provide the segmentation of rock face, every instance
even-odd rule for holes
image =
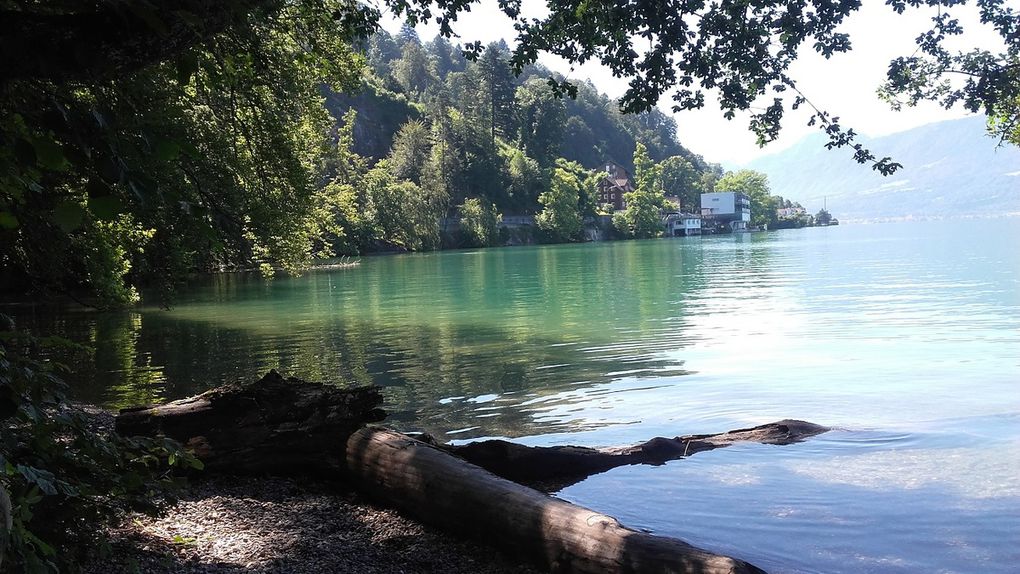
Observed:
[[[123,409],[116,419],[115,430],[122,435],[164,435],[175,439],[192,448],[209,470],[234,473],[279,473],[286,474],[335,472],[342,462],[346,438],[367,423],[383,420],[385,413],[380,407],[382,397],[377,386],[346,389],[284,377],[274,370],[255,383],[232,384],[217,388],[196,396],[162,405]]]

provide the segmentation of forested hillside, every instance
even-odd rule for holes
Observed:
[[[560,158],[590,171],[611,160],[632,171],[636,143],[642,142],[654,163],[676,156],[672,163],[683,161],[686,179],[695,183],[711,167],[677,142],[675,121],[656,109],[642,114],[622,114],[616,101],[603,94],[591,83],[579,83],[575,97],[557,97],[548,81],[552,72],[534,65],[515,75],[509,64],[509,49],[501,41],[485,47],[474,61],[468,61],[460,47],[439,36],[425,43],[407,26],[396,36],[380,30],[362,46],[368,63],[360,91],[340,94],[327,90],[327,109],[339,119],[351,110],[355,111],[352,151],[372,165],[387,165],[391,174],[421,187],[421,193],[444,199],[452,210],[471,197],[492,203],[503,214],[534,214],[541,210],[539,195],[549,187],[550,170]],[[591,198],[582,198],[582,210],[595,211]]]
[[[148,67],[113,85],[67,85],[54,90],[50,99],[35,98],[31,82],[12,85],[3,100],[13,119],[0,127],[8,152],[0,157],[0,292],[46,291],[69,295],[101,307],[137,302],[140,287],[157,287],[165,301],[192,272],[257,268],[268,276],[280,269],[297,270],[330,256],[446,247],[502,245],[510,239],[499,224],[503,215],[535,216],[536,226],[522,229],[517,241],[571,241],[583,239],[583,220],[608,210],[596,202],[594,169],[610,160],[633,170],[636,155],[649,158],[644,187],[618,236],[648,236],[665,191],[690,206],[722,173],[678,144],[673,120],[658,111],[624,116],[618,104],[589,84],[577,85],[576,99],[554,95],[549,71],[532,66],[515,75],[504,43],[488,45],[470,62],[461,48],[440,37],[423,43],[410,27],[395,36],[380,31],[366,38],[358,28],[341,35],[329,19],[301,28],[300,7],[288,6],[286,16],[261,27],[233,30],[228,41],[197,46],[172,64]],[[249,44],[265,52],[258,59],[226,55]]]

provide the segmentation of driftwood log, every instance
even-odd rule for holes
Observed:
[[[436,446],[504,478],[546,491],[558,490],[591,476],[620,466],[638,464],[659,465],[697,453],[729,446],[738,442],[753,442],[775,445],[789,445],[828,431],[826,427],[799,420],[784,420],[750,428],[734,430],[718,434],[688,435],[671,438],[656,437],[638,445],[597,449],[575,446],[531,447],[502,440],[479,441],[461,445],[436,444]]]
[[[386,414],[379,406],[383,400],[377,386],[348,389],[283,377],[273,369],[258,382],[225,385],[193,397],[162,405],[123,409],[116,418],[115,429],[120,435],[169,436],[190,447],[209,470],[237,473],[318,473],[336,471],[346,438],[365,424],[382,420]]]
[[[523,557],[552,572],[591,573],[683,573],[720,574],[757,573],[763,571],[743,561],[710,553],[673,538],[651,535],[626,528],[613,518],[496,476],[477,466],[466,463],[432,446],[392,430],[381,428],[365,428],[353,434],[347,442],[347,474],[363,489],[403,511],[444,528],[476,537],[482,535],[485,541],[515,556]]]
[[[610,517],[542,493],[519,483],[564,485],[617,466],[633,464],[657,464],[742,441],[785,445],[825,431],[824,427],[798,421],[786,421],[719,434],[653,439],[636,446],[602,449],[579,447],[529,447],[505,441],[486,441],[457,446],[439,445],[384,428],[364,426],[384,418],[378,388],[343,389],[288,378],[272,371],[258,382],[224,386],[191,398],[160,406],[124,409],[116,420],[116,431],[125,435],[166,435],[192,447],[209,471],[233,473],[333,474],[352,482],[381,501],[426,522],[472,536],[555,572],[599,573],[636,572],[741,573],[762,572],[746,562],[701,550],[679,540],[630,530]]]

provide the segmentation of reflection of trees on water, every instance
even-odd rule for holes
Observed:
[[[699,311],[693,307],[707,280],[702,243],[695,239],[511,249],[382,258],[366,262],[360,268],[281,279],[269,283],[244,275],[217,275],[170,311],[88,315],[88,342],[96,347],[94,370],[86,370],[94,398],[115,407],[184,397],[225,382],[255,378],[271,368],[311,380],[383,385],[392,424],[439,433],[478,426],[464,435],[514,435],[584,427],[584,420],[536,421],[535,411],[521,405],[525,400],[612,380],[620,372],[653,377],[663,369],[682,374],[682,349],[689,344],[686,333]]]

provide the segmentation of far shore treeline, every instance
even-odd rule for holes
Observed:
[[[757,183],[758,174],[739,172],[731,178],[678,143],[674,121],[655,106],[669,100],[676,112],[713,105],[728,119],[744,110],[761,146],[777,139],[786,112],[803,108],[832,149],[887,176],[902,167],[894,158],[876,156],[839,117],[815,106],[788,73],[801,48],[827,57],[852,49],[840,26],[860,8],[860,3],[772,2],[736,9],[726,3],[703,6],[689,23],[683,16],[696,8],[669,0],[657,11],[624,4],[555,5],[541,18],[521,13],[519,2],[499,6],[516,25],[514,43],[452,45],[454,23],[473,3],[382,1],[381,6],[412,24],[434,20],[442,35],[424,42],[409,25],[394,36],[379,30],[380,9],[344,0],[243,1],[211,4],[153,2],[127,9],[119,3],[0,3],[0,92],[0,294],[71,298],[101,308],[135,303],[143,286],[164,304],[191,273],[226,269],[301,270],[319,259],[386,249],[423,250],[452,246],[501,244],[507,239],[497,226],[501,215],[535,216],[534,241],[578,241],[578,224],[608,210],[594,200],[592,170],[611,161],[631,170],[633,192],[627,211],[611,217],[611,231],[621,237],[654,235],[652,214],[663,193],[675,197],[679,208],[694,208],[697,193]],[[978,3],[981,33],[1001,37],[1003,50],[950,51],[943,43],[962,34],[962,27],[939,2],[889,2],[889,18],[921,6],[940,6],[929,33],[917,37],[914,54],[891,61],[878,95],[895,108],[931,101],[985,114],[990,132],[1005,142],[1020,142],[1017,66],[1018,20],[1014,9],[997,0]],[[565,80],[536,64],[544,52],[576,64],[596,60],[630,83],[618,102],[591,85]],[[750,189],[753,227],[770,224],[780,200]]]
[[[737,190],[751,196],[753,227],[803,227],[806,216],[778,220],[775,209],[800,205],[770,195],[765,175],[747,170],[727,174],[678,142],[675,121],[656,108],[632,115],[589,82],[579,84],[570,98],[555,92],[556,74],[534,63],[515,75],[506,43],[492,42],[470,60],[463,49],[441,36],[423,42],[410,26],[394,36],[381,29],[364,39],[318,36],[323,52],[310,55],[272,25],[235,41],[257,42],[268,53],[258,61],[236,55],[218,41],[175,64],[152,67],[123,82],[95,86],[92,90],[52,94],[57,109],[25,110],[6,125],[16,144],[8,160],[36,165],[4,183],[17,200],[0,214],[0,224],[14,240],[0,247],[4,274],[0,288],[7,293],[47,292],[103,308],[138,302],[140,288],[148,288],[165,304],[188,273],[255,268],[268,277],[281,270],[295,272],[326,258],[383,252],[583,241],[585,225],[599,227],[602,238],[644,238],[662,235],[662,208],[700,212],[700,193]],[[608,161],[628,169],[633,187],[621,212],[597,201],[596,188]],[[509,230],[499,224],[504,216],[534,217],[534,223]],[[60,191],[34,198],[12,188],[27,181],[28,188]],[[87,142],[84,151],[66,144],[69,137]],[[31,131],[30,119],[48,130]]]

